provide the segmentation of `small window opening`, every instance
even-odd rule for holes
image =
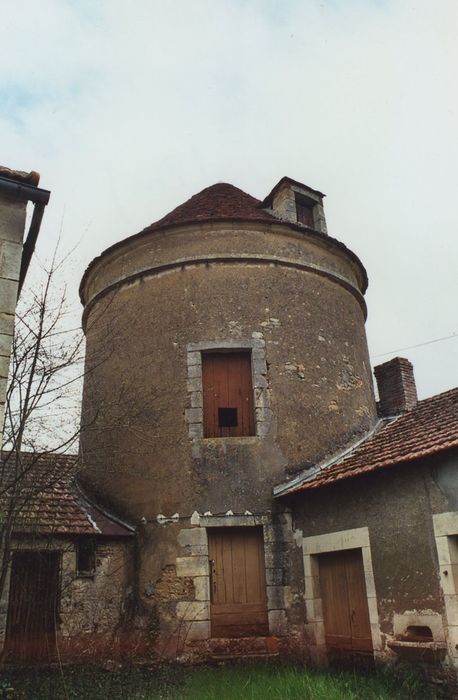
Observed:
[[[407,637],[413,640],[422,641],[433,641],[433,636],[431,628],[427,626],[416,626],[408,626],[406,632]]]
[[[314,226],[313,208],[315,203],[311,201],[306,198],[296,194],[296,207],[297,221],[309,227],[313,228]]]
[[[220,428],[225,428],[237,427],[238,423],[237,418],[237,408],[223,408],[219,407],[218,410],[218,422]]]
[[[76,547],[76,553],[77,563],[76,567],[78,576],[94,576],[96,566],[95,547],[95,543],[93,539],[87,538],[79,540]]]

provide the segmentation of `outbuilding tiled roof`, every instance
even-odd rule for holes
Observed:
[[[89,501],[77,484],[76,476],[79,465],[78,456],[53,453],[39,454],[22,452],[17,459],[15,453],[2,452],[0,481],[1,487],[1,500],[5,508],[14,503],[14,531],[16,535],[40,534],[65,535],[69,536],[87,535],[131,536],[135,529]]]
[[[382,421],[378,429],[344,458],[333,462],[328,461],[321,469],[313,470],[310,475],[304,474],[303,480],[292,484],[290,488],[282,489],[277,495],[292,494],[307,490],[319,488],[381,469],[403,464],[441,452],[454,447],[458,447],[458,387],[421,401],[411,410],[387,423]]]

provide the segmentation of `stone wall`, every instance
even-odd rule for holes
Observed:
[[[313,604],[319,585],[313,554],[356,547],[362,550],[374,650],[378,659],[390,662],[400,660],[389,645],[411,625],[431,628],[434,642],[443,648],[449,634],[454,645],[457,617],[458,598],[448,600],[448,609],[444,605],[444,594],[450,593],[453,579],[452,556],[445,551],[443,514],[449,507],[446,493],[438,485],[437,474],[441,467],[441,457],[395,467],[370,475],[342,481],[338,485],[304,492],[287,500],[292,510],[296,541],[303,545],[304,565],[293,573],[296,580],[305,573],[301,589],[307,601],[307,622],[308,644],[314,657],[323,661],[323,613]],[[458,538],[458,513],[452,519]],[[449,652],[448,663],[455,663],[454,656]],[[450,576],[442,574],[445,569],[450,569]]]
[[[16,201],[0,195],[0,446],[2,442],[2,437],[4,417],[6,390],[12,341],[14,329],[14,319],[17,300],[18,286],[22,252],[22,246],[26,215],[26,203]]]
[[[76,550],[74,541],[60,538],[35,538],[28,540],[13,541],[13,551],[32,550],[57,551],[61,553],[61,568],[58,610],[57,643],[60,657],[76,661],[92,660],[96,657],[116,656],[122,653],[128,653],[130,645],[136,645],[134,630],[134,599],[133,544],[112,540],[101,540],[96,543],[96,569],[94,575],[78,575],[76,568]],[[8,611],[10,570],[0,605],[0,647],[4,643]]]

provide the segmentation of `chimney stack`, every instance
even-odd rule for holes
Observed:
[[[415,407],[417,403],[417,394],[413,370],[413,366],[410,361],[405,358],[396,357],[391,360],[375,367],[374,372],[377,382],[379,397],[378,409],[381,416],[387,416],[400,414]]]

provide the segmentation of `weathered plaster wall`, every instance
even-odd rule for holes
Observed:
[[[16,306],[22,251],[22,244],[24,232],[26,213],[26,203],[12,200],[0,195],[0,446],[2,441],[6,391],[12,340],[14,328],[14,318]]]
[[[189,514],[195,511],[258,510],[269,505],[271,487],[284,479],[287,465],[293,470],[327,455],[373,425],[375,412],[362,313],[354,297],[330,281],[310,273],[274,267],[210,265],[167,274],[120,289],[94,306],[87,318],[87,376],[85,381],[83,415],[89,426],[81,439],[88,480],[99,495],[138,523],[141,517],[155,518],[158,513],[170,515],[185,508]],[[272,418],[269,434],[262,438],[202,440],[202,458],[194,461],[185,410],[192,408],[188,388],[187,345],[200,342],[253,340],[264,341]]]

